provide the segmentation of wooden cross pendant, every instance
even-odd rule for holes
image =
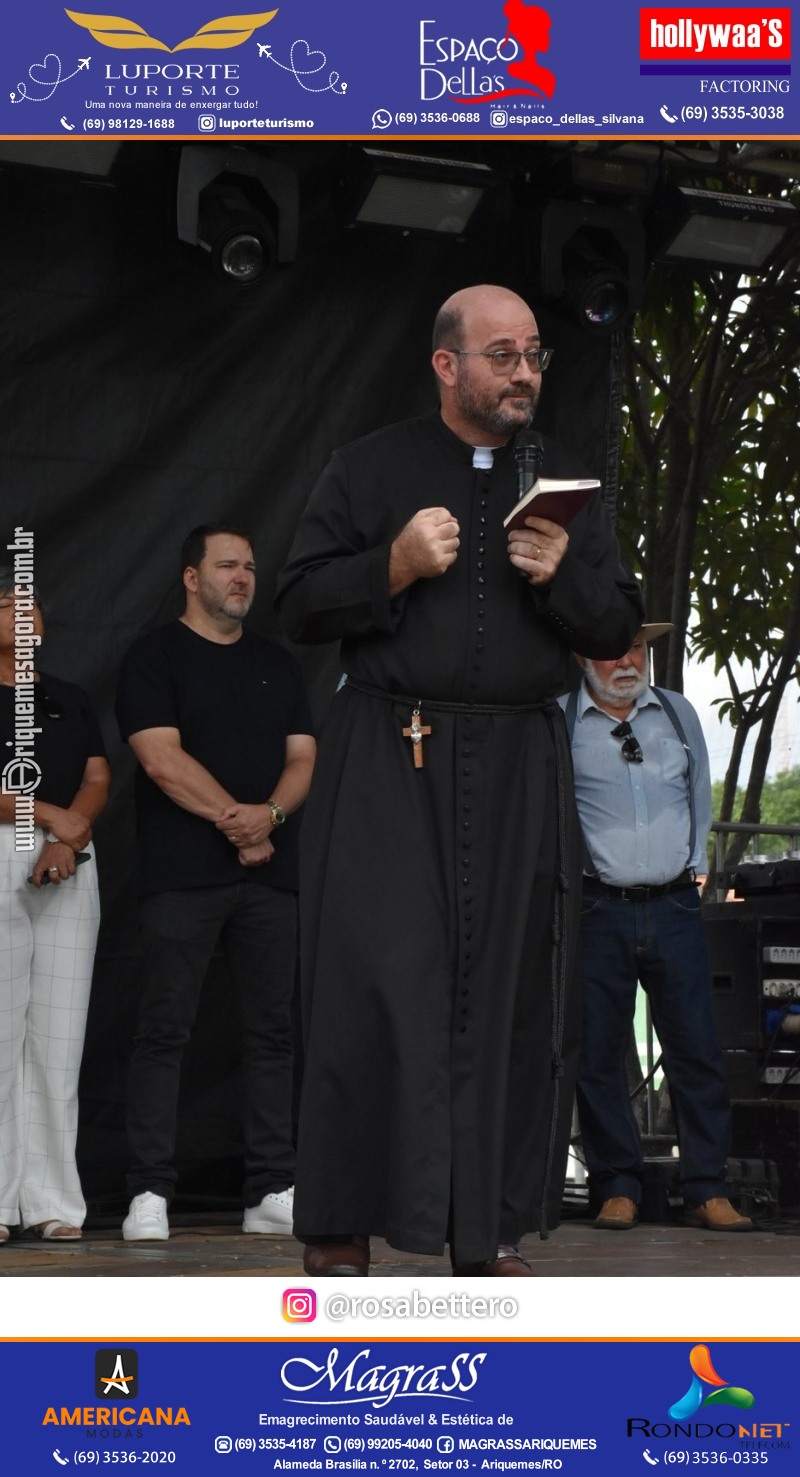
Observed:
[[[402,729],[402,735],[412,741],[414,767],[419,769],[423,768],[423,750],[422,741],[424,736],[429,736],[432,731],[430,726],[421,724],[421,715],[420,708],[418,705],[412,712],[410,725]]]

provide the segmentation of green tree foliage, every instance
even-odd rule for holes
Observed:
[[[800,765],[780,773],[774,779],[765,781],[762,789],[760,823],[766,826],[777,826],[795,828],[800,832]],[[760,839],[758,849],[764,852],[781,854],[788,848],[791,834],[787,833],[782,837],[763,838],[763,845]],[[719,817],[724,791],[724,781],[715,781],[712,786],[712,804],[714,817]],[[744,790],[740,788],[736,790],[735,803],[739,808],[744,802]]]
[[[800,351],[799,239],[795,238],[763,276],[743,279],[736,273],[662,266],[651,269],[643,308],[628,339],[619,530],[626,555],[641,574],[649,617],[674,621],[674,632],[654,649],[657,681],[681,691],[684,653],[690,640],[692,653],[727,673],[731,693],[721,706],[734,731],[730,763],[715,814],[718,819],[758,822],[775,721],[786,686],[797,676],[800,651]],[[745,742],[752,731],[757,733],[750,772],[739,785]],[[743,688],[735,681],[734,662],[753,672],[751,683]],[[742,853],[744,843],[731,843],[727,861]]]

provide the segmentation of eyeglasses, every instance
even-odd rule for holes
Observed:
[[[622,754],[625,760],[631,763],[643,763],[643,752],[639,743],[632,731],[629,721],[623,721],[610,731],[612,737],[623,740],[622,745]]]
[[[40,705],[48,719],[59,720],[64,717],[64,708],[57,700],[52,698],[44,687],[40,678],[34,685],[34,701]]]
[[[492,372],[499,377],[515,373],[522,358],[531,372],[542,372],[548,367],[554,350],[537,348],[524,351],[499,350],[493,351],[466,351],[459,349],[446,350],[462,357],[479,356],[489,360]]]

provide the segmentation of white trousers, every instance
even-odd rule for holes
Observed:
[[[70,880],[38,889],[26,882],[38,854],[15,851],[13,823],[0,827],[0,1224],[31,1226],[53,1218],[80,1227],[86,1212],[75,1159],[78,1116],[78,1085],[100,912],[95,857],[79,866]]]

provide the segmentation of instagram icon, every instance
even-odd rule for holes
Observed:
[[[307,1322],[314,1321],[316,1317],[316,1295],[313,1289],[301,1289],[296,1288],[285,1290],[283,1294],[283,1317],[286,1322]]]

